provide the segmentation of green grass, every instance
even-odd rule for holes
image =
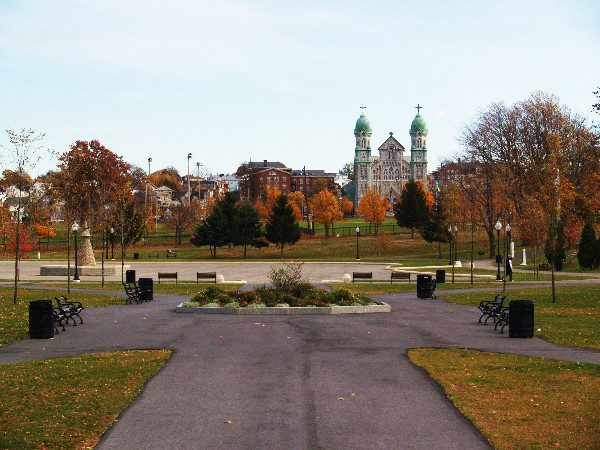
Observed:
[[[546,359],[457,349],[416,349],[408,351],[410,360],[427,371],[431,377],[443,387],[449,397],[465,416],[469,418],[494,446],[499,449],[530,448],[597,448],[600,431],[600,374],[600,365],[564,362]]]
[[[57,291],[28,289],[23,288],[19,290],[17,306],[13,304],[13,291],[11,287],[0,286],[0,345],[8,343],[19,339],[25,336],[28,332],[28,304],[30,300],[41,299],[51,299],[61,294],[66,294],[66,289],[57,289]],[[80,301],[87,308],[105,306],[124,302],[123,298],[98,294],[80,293],[73,292],[67,296],[71,300]]]
[[[52,360],[0,365],[0,404],[2,412],[0,416],[0,448],[91,448],[96,445],[102,435],[114,422],[121,411],[129,405],[142,389],[145,382],[163,366],[171,352],[167,350],[133,351],[93,354]]]
[[[600,329],[598,325],[600,318],[600,285],[582,286],[557,286],[557,302],[552,304],[550,287],[510,290],[506,292],[507,300],[516,299],[532,299],[535,306],[535,320],[536,336],[561,345],[585,347],[600,349]],[[444,294],[441,298],[454,303],[472,305],[478,305],[481,300],[494,298],[495,292],[488,294],[478,293],[456,294]]]

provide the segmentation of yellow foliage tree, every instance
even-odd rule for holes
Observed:
[[[387,211],[391,209],[389,202],[385,199],[381,197],[378,191],[371,189],[370,188],[360,201],[358,209],[358,213],[369,223],[369,228],[372,223],[375,227],[375,232],[377,235],[378,228],[385,220]]]
[[[327,189],[323,189],[312,197],[310,201],[310,205],[315,221],[324,225],[325,231],[325,236],[329,238],[329,229],[335,222],[343,217],[343,214],[340,208],[337,197],[332,192]]]

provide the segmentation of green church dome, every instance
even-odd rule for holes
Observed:
[[[370,123],[368,119],[365,115],[366,114],[362,113],[356,123],[356,125],[354,130],[354,134],[359,134],[363,132],[370,134],[372,133],[372,129]]]
[[[417,114],[413,120],[411,125],[410,132],[411,134],[420,132],[423,133],[427,133],[428,131],[425,122],[423,118],[420,114]]]

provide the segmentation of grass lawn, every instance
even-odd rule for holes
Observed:
[[[28,331],[28,304],[30,300],[39,299],[51,299],[61,294],[66,294],[66,289],[57,289],[56,291],[28,289],[19,289],[18,300],[18,305],[13,305],[13,291],[11,287],[0,286],[0,345],[17,340],[25,336]],[[73,292],[67,297],[71,300],[80,301],[86,307],[94,307],[105,306],[124,302],[124,299],[119,297],[85,293],[77,293]]]
[[[167,294],[193,295],[202,290],[210,286],[215,286],[215,283],[210,283],[180,282],[176,284],[173,282],[164,282],[159,285],[155,279],[154,284],[154,293],[158,294],[162,293]],[[89,282],[83,281],[77,284],[71,283],[71,289],[85,289],[104,290],[124,292],[124,288],[121,282],[111,281],[106,281],[103,288],[100,282],[95,281]],[[38,284],[46,286],[55,286],[66,292],[66,281],[43,281]],[[227,291],[239,289],[242,285],[238,284],[225,283],[217,285],[219,288]]]
[[[52,360],[0,365],[0,403],[2,411],[0,418],[0,448],[92,448],[104,433],[114,422],[120,412],[129,405],[143,387],[145,382],[159,370],[169,357],[171,352],[167,350],[131,351],[95,354]]]
[[[525,289],[507,290],[507,300],[516,299],[530,299],[534,301],[535,307],[535,320],[536,336],[561,345],[585,347],[600,349],[600,329],[598,325],[600,318],[600,285],[593,285],[589,286],[557,286],[557,302],[552,304],[550,287]],[[443,294],[443,299],[454,303],[476,305],[483,299],[493,299],[495,293],[486,294],[480,293],[469,293],[465,294]]]
[[[600,431],[600,365],[562,362],[554,360],[457,349],[415,349],[409,351],[409,358],[415,364],[425,369],[444,389],[449,397],[464,415],[468,417],[496,448],[597,448]]]
[[[332,283],[326,284],[333,289],[345,289],[356,294],[386,294],[412,292],[416,293],[416,280],[409,283],[404,282],[391,284],[389,283],[364,282],[348,284],[344,283]],[[484,288],[497,289],[500,285],[493,283],[477,282],[477,280],[472,287],[469,282],[437,284],[436,290],[468,289],[469,288]]]

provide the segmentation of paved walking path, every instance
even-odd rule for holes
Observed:
[[[557,346],[539,339],[518,340],[493,332],[490,326],[477,325],[477,308],[451,304],[443,301],[420,300],[408,293],[378,296],[393,305],[392,313],[342,316],[246,316],[178,314],[173,309],[185,296],[159,294],[154,301],[138,305],[118,305],[85,310],[83,326],[72,327],[51,340],[22,340],[0,348],[0,363],[5,363],[126,349],[173,349],[173,356],[100,441],[99,448],[110,449],[139,448],[337,448],[489,448],[489,444],[476,428],[458,411],[426,373],[409,362],[406,350],[417,347],[461,347],[568,360],[600,363],[600,352]]]

